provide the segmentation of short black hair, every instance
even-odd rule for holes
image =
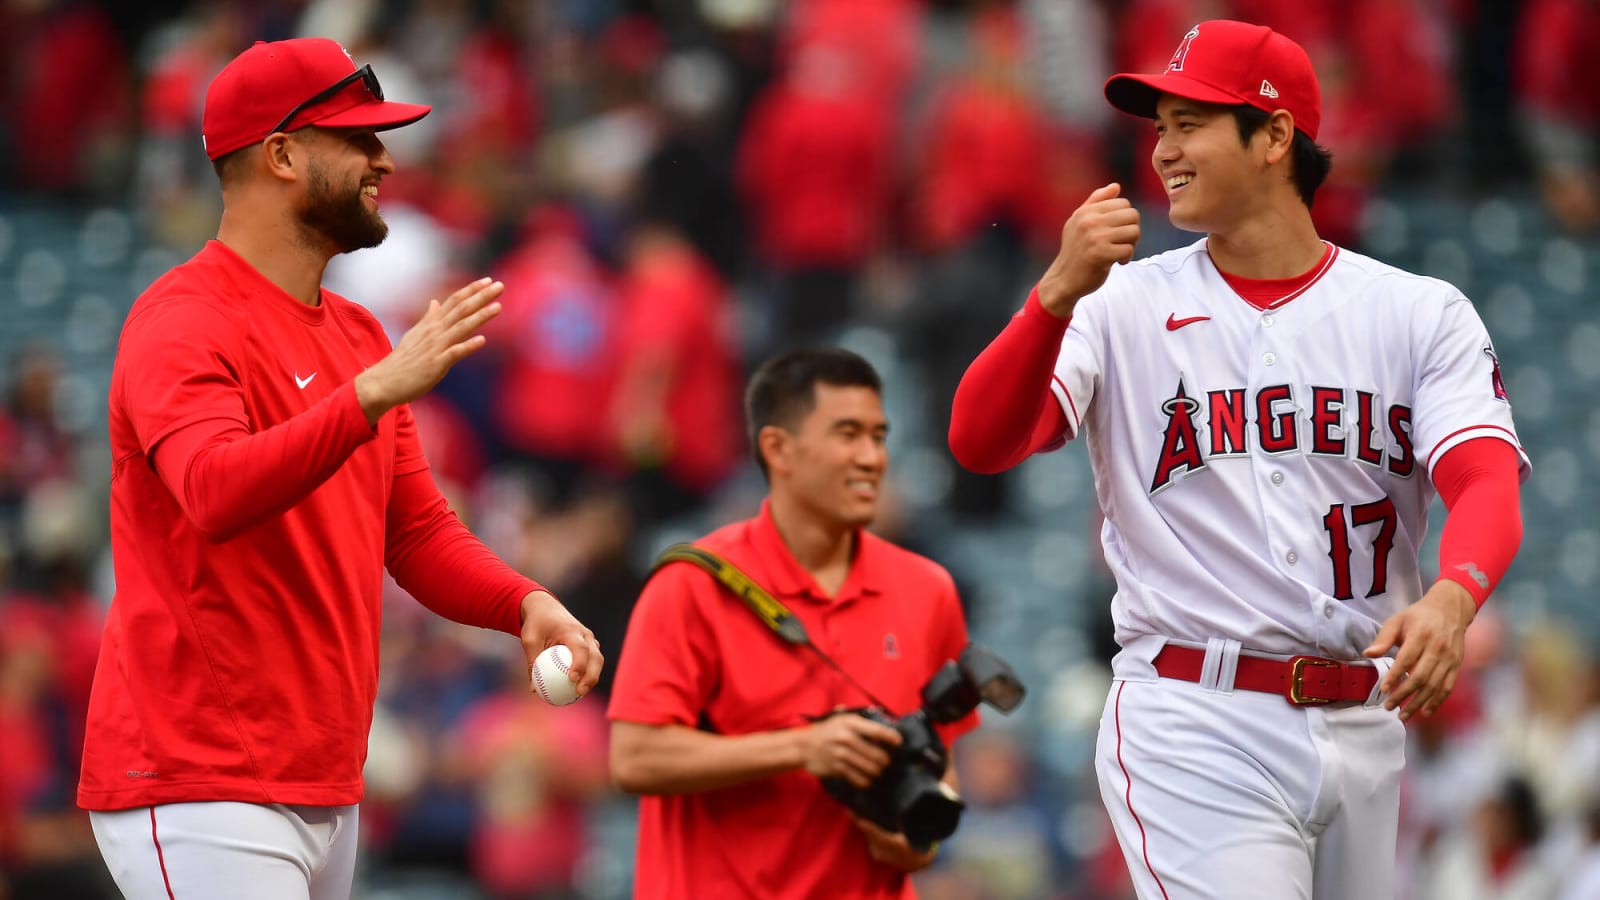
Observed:
[[[1291,147],[1292,165],[1292,176],[1301,199],[1309,210],[1312,206],[1315,193],[1327,178],[1332,166],[1332,154],[1296,127]],[[1247,146],[1252,136],[1269,122],[1270,113],[1253,106],[1241,104],[1231,107],[1242,142]]]
[[[865,387],[882,396],[881,377],[864,357],[842,348],[819,347],[792,350],[767,360],[752,375],[745,391],[745,414],[751,451],[764,477],[769,477],[759,444],[759,434],[764,427],[774,425],[792,431],[816,406],[816,385],[823,384],[839,387]]]

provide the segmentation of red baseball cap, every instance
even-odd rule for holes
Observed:
[[[226,65],[211,83],[207,91],[202,124],[204,147],[212,160],[263,140],[271,133],[311,126],[390,129],[413,123],[429,113],[431,106],[386,101],[369,65],[358,69],[348,52],[335,41],[324,38],[301,38],[272,42],[257,42]]]
[[[1229,20],[1214,20],[1198,23],[1184,36],[1163,74],[1116,74],[1105,82],[1105,97],[1120,111],[1154,119],[1158,96],[1165,93],[1202,102],[1232,105],[1245,104],[1270,112],[1283,108],[1292,114],[1296,128],[1315,141],[1321,116],[1320,87],[1309,57],[1297,43],[1267,27]]]

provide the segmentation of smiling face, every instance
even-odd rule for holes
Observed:
[[[865,386],[840,386],[817,382],[814,387],[814,406],[792,429],[770,424],[763,431],[773,432],[764,443],[773,494],[785,493],[795,507],[829,529],[853,529],[868,526],[875,518],[880,487],[886,471],[888,425],[878,392]]]
[[[1175,226],[1187,231],[1213,233],[1227,232],[1263,207],[1268,193],[1261,189],[1268,170],[1266,130],[1258,130],[1247,143],[1241,141],[1235,118],[1229,108],[1164,94],[1157,102],[1155,124],[1158,139],[1152,154],[1152,163],[1167,192],[1170,204],[1169,217]]]
[[[385,239],[388,229],[378,210],[378,181],[394,171],[393,162],[381,141],[372,130],[344,129],[307,129],[315,133],[310,142],[311,155],[308,163],[306,188],[300,212],[300,221],[326,239],[341,253],[377,246]]]

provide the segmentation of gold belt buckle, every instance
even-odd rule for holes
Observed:
[[[1342,664],[1335,661],[1309,656],[1296,656],[1291,661],[1291,675],[1289,689],[1289,699],[1291,703],[1298,706],[1328,704],[1335,698],[1307,697],[1303,691],[1303,681],[1304,669],[1308,666],[1335,669],[1342,669]]]

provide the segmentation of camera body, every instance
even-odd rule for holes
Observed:
[[[948,660],[922,687],[923,707],[897,718],[875,707],[839,711],[863,716],[895,729],[901,737],[900,746],[888,748],[892,759],[871,785],[861,790],[842,778],[822,779],[825,790],[851,810],[886,831],[904,833],[911,846],[921,852],[955,832],[965,805],[955,790],[941,780],[949,762],[948,750],[933,726],[958,721],[983,701],[1008,714],[1021,702],[1026,689],[1003,659],[974,642],[963,650],[958,660]]]

